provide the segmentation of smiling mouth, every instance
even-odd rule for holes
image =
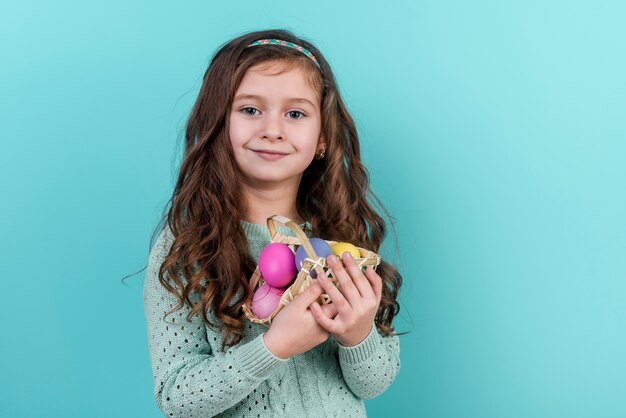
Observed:
[[[262,158],[266,160],[277,160],[284,157],[289,154],[265,150],[252,150],[255,154]]]

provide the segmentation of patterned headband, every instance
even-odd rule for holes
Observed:
[[[297,50],[301,52],[314,61],[317,66],[321,69],[317,59],[310,51],[305,48],[301,46],[288,41],[281,40],[275,39],[263,39],[252,42],[248,47],[258,45],[264,45],[269,44],[286,46]]]

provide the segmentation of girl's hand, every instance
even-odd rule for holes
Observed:
[[[273,319],[269,329],[263,337],[266,347],[276,356],[283,359],[287,359],[306,351],[326,341],[329,336],[329,332],[320,326],[309,309],[310,304],[322,295],[323,291],[319,284],[314,283],[292,301],[282,308],[280,312]],[[330,303],[321,308],[325,316],[331,318],[336,315],[336,308]]]
[[[345,252],[342,257],[345,268],[337,258],[331,255],[327,259],[328,264],[337,279],[341,290],[336,287],[329,278],[324,275],[318,275],[317,281],[328,295],[335,306],[337,313],[334,319],[326,314],[317,302],[313,302],[310,306],[315,319],[322,327],[335,336],[336,340],[343,346],[354,346],[364,340],[370,332],[381,300],[382,284],[382,279],[372,268],[368,266],[364,275],[349,252]]]

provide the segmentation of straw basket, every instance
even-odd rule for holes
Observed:
[[[248,285],[251,291],[251,296],[242,306],[245,315],[252,322],[270,326],[273,319],[284,306],[293,300],[301,293],[310,286],[313,279],[309,272],[314,268],[318,276],[325,273],[338,288],[340,287],[330,268],[326,267],[326,259],[317,256],[308,238],[298,224],[285,216],[275,215],[267,219],[267,223],[270,234],[271,243],[280,243],[288,245],[295,254],[298,246],[304,246],[307,255],[293,283],[285,290],[275,311],[269,317],[262,319],[256,317],[252,310],[252,298],[256,290],[265,283],[259,269],[258,264],[252,275]],[[369,266],[375,269],[380,263],[380,255],[363,248],[357,247],[360,253],[360,257],[355,259],[356,264],[362,268]],[[295,233],[295,237],[282,235],[278,231],[275,224],[277,222],[289,227]],[[331,303],[329,296],[324,292],[318,299],[318,303],[323,304]],[[337,242],[325,240],[330,246]]]

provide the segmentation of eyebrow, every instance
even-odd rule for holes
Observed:
[[[243,94],[236,96],[233,101],[234,102],[244,99],[253,99],[262,100],[264,99],[260,96],[251,94]],[[293,98],[287,98],[286,101],[289,102],[294,102],[307,103],[314,107],[315,109],[315,105],[309,100],[304,98],[291,97]]]

